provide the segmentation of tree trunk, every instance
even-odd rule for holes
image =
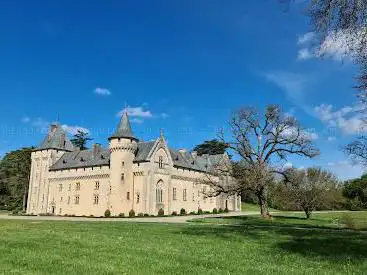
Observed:
[[[308,220],[311,216],[312,212],[308,210],[304,210],[306,215],[306,217]]]
[[[269,215],[267,199],[264,188],[262,188],[262,189],[258,191],[256,195],[257,195],[259,203],[261,214],[261,216],[268,218],[271,215]]]
[[[23,198],[23,211],[26,211],[27,206],[27,202],[28,192],[27,187],[24,191]]]

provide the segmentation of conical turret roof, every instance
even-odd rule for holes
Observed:
[[[126,138],[131,139],[138,140],[135,136],[132,130],[127,112],[128,111],[124,111],[117,128],[115,132],[109,137],[109,139],[116,138]]]

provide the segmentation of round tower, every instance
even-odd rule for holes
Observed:
[[[137,148],[138,139],[135,137],[131,128],[127,112],[124,111],[116,131],[109,138],[110,162],[110,192],[109,209],[113,215],[117,215],[120,213],[127,213],[132,209],[133,199],[133,162]]]

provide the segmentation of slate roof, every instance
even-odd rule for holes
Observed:
[[[34,150],[54,149],[73,151],[74,147],[64,130],[62,128],[60,124],[56,123],[56,124],[51,125],[48,135],[45,138],[41,143],[40,146]]]
[[[117,128],[115,132],[111,135],[109,139],[114,138],[128,138],[138,140],[135,136],[131,128],[131,126],[129,120],[128,115],[126,111],[124,111]]]
[[[78,150],[71,152],[66,152],[49,170],[59,170],[75,168],[81,168],[105,165],[109,165],[110,157],[110,153],[108,149],[100,148],[96,154],[92,149],[82,151]],[[185,168],[188,169],[205,172],[210,167],[218,163],[223,157],[223,155],[204,155],[194,158],[190,152],[180,152],[169,147],[169,151],[175,167]],[[139,142],[134,162],[148,161],[149,154],[157,141],[150,141],[148,142]]]

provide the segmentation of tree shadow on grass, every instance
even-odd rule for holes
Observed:
[[[203,225],[189,226],[181,233],[190,235],[203,236],[213,235],[228,240],[232,238],[234,242],[240,239],[251,241],[261,240],[263,242],[269,237],[269,244],[274,246],[279,249],[304,256],[304,257],[313,258],[321,257],[326,260],[333,261],[344,261],[348,259],[355,261],[363,261],[367,259],[367,234],[362,232],[332,228],[322,228],[310,225],[290,225],[278,224],[266,225],[254,219],[253,221],[247,221],[247,224],[227,225]]]

